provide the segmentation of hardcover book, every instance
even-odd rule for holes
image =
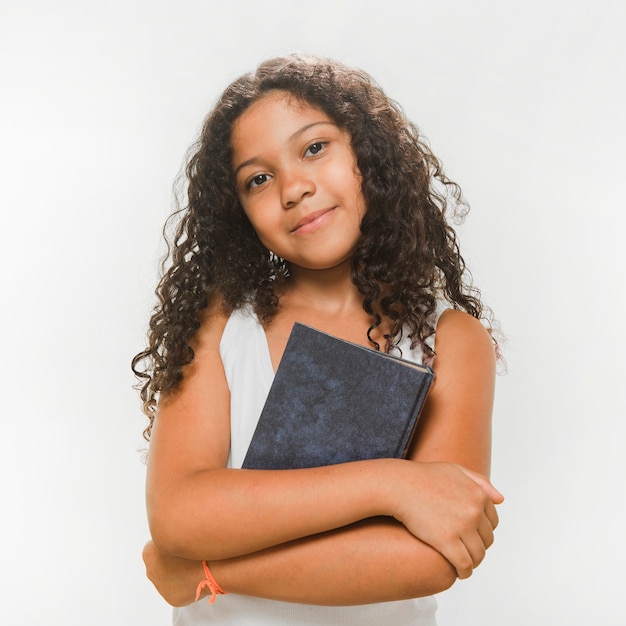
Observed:
[[[340,339],[297,322],[293,328],[243,464],[247,469],[289,469],[313,467],[374,458],[406,457],[425,400],[434,375],[430,368]]]

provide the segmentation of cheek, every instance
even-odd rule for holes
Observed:
[[[240,200],[241,205],[244,214],[255,229],[255,231],[258,227],[259,219],[262,214],[258,207],[253,203],[245,203]]]
[[[273,234],[277,231],[277,226],[270,218],[268,212],[264,212],[261,208],[254,206],[254,208],[244,207],[244,213],[260,240],[266,248],[271,249],[273,244],[272,243]]]
[[[361,177],[355,180],[353,189],[354,199],[354,203],[357,208],[359,223],[367,212],[367,208],[361,185]]]

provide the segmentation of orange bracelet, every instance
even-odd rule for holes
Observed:
[[[214,603],[217,595],[226,595],[226,593],[215,580],[209,568],[206,559],[202,563],[205,576],[205,579],[200,582],[197,588],[195,601],[197,601],[200,597],[201,592],[204,587],[208,587],[211,591],[211,596],[209,600],[210,605]]]

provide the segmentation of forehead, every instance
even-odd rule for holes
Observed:
[[[256,142],[260,145],[289,140],[293,133],[310,124],[322,122],[334,124],[332,120],[320,109],[309,104],[284,91],[274,91],[264,96],[251,105],[235,122],[231,134],[231,144],[235,153],[250,150],[254,151]]]

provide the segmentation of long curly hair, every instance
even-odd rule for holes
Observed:
[[[243,211],[236,190],[232,167],[231,131],[235,122],[248,107],[270,92],[280,90],[319,109],[349,134],[361,178],[366,211],[361,223],[361,238],[352,259],[352,281],[363,296],[363,308],[372,318],[367,337],[376,349],[382,349],[371,337],[372,330],[386,320],[385,351],[394,350],[404,333],[430,357],[434,353],[424,341],[434,332],[433,317],[439,298],[479,319],[483,317],[483,304],[462,258],[457,239],[448,219],[461,220],[467,211],[459,186],[448,178],[415,125],[366,73],[327,59],[305,55],[292,55],[265,61],[254,72],[242,76],[228,86],[206,120],[186,166],[187,202],[169,219],[176,223],[174,234],[168,238],[168,252],[156,292],[159,301],[150,319],[147,348],[135,356],[131,365],[137,377],[143,409],[151,421],[143,434],[149,439],[159,394],[175,390],[183,378],[183,368],[195,357],[190,342],[200,326],[202,313],[211,304],[217,303],[228,313],[244,305],[252,306],[260,320],[268,324],[277,310],[281,290],[290,280],[289,262],[276,256],[263,246]]]

